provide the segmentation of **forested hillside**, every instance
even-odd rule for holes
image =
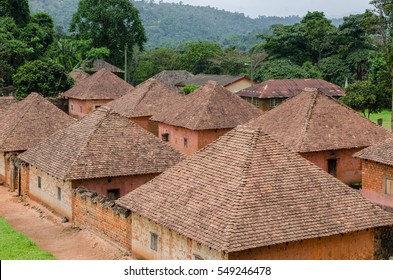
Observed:
[[[254,19],[247,17],[241,13],[233,13],[210,7],[198,7],[189,5],[170,3],[156,3],[153,1],[132,1],[135,7],[139,10],[142,21],[148,37],[147,47],[158,47],[162,46],[175,47],[179,46],[188,41],[209,41],[219,43],[222,47],[233,46],[243,50],[248,49],[260,41],[256,38],[256,34],[266,33],[269,29],[271,25],[279,23],[287,25],[291,25],[301,20],[301,17],[293,16],[283,18],[279,17],[261,17]],[[64,0],[60,1],[44,0],[29,0],[30,8],[33,13],[40,11],[46,12],[53,16],[55,23],[63,27],[64,32],[68,30],[73,13],[76,11],[79,0]]]

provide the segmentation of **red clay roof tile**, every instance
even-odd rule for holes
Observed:
[[[232,252],[281,243],[333,235],[393,224],[393,214],[384,211],[362,197],[360,193],[342,183],[296,153],[290,151],[259,129],[239,126],[206,147],[127,195],[117,200],[116,203],[196,241],[220,251]]]
[[[67,128],[59,131],[37,145],[20,155],[21,159],[61,179],[68,180],[135,175],[160,173],[179,162],[183,157],[183,155],[127,118],[120,115],[103,106]]]
[[[278,106],[267,112],[255,119],[250,121],[247,125],[255,127],[259,127],[285,145],[289,148],[297,152],[308,152],[328,150],[346,149],[366,147],[384,140],[393,137],[392,133],[363,117],[355,111],[316,89],[307,89],[298,95],[287,100]]]

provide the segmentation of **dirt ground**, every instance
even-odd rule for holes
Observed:
[[[7,187],[0,185],[0,215],[17,230],[25,234],[43,250],[50,252],[59,260],[103,260],[132,259],[115,246],[87,230],[81,230],[77,228],[71,223],[61,223],[61,218],[53,213],[43,206],[27,198],[18,197],[15,192],[9,192]]]

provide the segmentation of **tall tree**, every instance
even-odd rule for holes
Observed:
[[[217,43],[203,42],[192,42],[185,45],[182,50],[181,63],[181,67],[195,74],[201,73],[210,74],[220,74],[221,68],[219,64],[214,60],[218,57],[222,56],[223,52],[221,48]]]
[[[31,61],[18,68],[13,77],[14,84],[17,89],[15,94],[20,97],[25,97],[31,92],[37,92],[42,94],[47,97],[52,96],[57,96],[61,92],[68,90],[72,86],[73,82],[71,78],[67,75],[63,66],[49,59],[39,60]]]
[[[19,39],[20,35],[20,31],[12,18],[8,17],[0,17],[0,77],[4,85],[12,85],[12,76],[15,72],[18,67],[22,65],[26,62],[28,57],[32,54],[34,50],[27,45],[26,43]]]
[[[54,35],[54,26],[52,18],[48,14],[41,12],[31,15],[31,20],[25,27],[21,29],[21,38],[26,44],[34,49],[34,52],[30,60],[34,60],[43,57],[49,48],[53,41]]]
[[[16,24],[21,27],[25,26],[29,21],[30,17],[30,13],[29,4],[28,0],[0,0],[0,17],[9,17],[13,18]]]
[[[127,52],[130,57],[135,45],[143,50],[143,45],[147,40],[145,33],[144,28],[140,19],[138,10],[133,6],[129,0],[80,0],[78,8],[71,21],[70,31],[75,33],[78,39],[93,39],[93,47],[107,47],[110,51],[110,62],[120,67],[124,60],[124,52],[126,45],[128,45]]]
[[[361,111],[365,117],[369,118],[371,113],[377,113],[382,111],[386,102],[386,96],[379,90],[378,86],[374,84],[369,81],[357,81],[348,87],[346,91],[346,95],[340,98],[341,102],[354,109],[354,110]],[[365,114],[367,110],[367,115]]]
[[[393,110],[393,2],[390,0],[372,0],[370,3],[373,7],[370,21],[372,30],[379,35],[379,41],[381,45],[383,51],[385,55],[385,59],[387,68],[390,75],[391,86],[392,102],[392,112]],[[392,126],[391,128],[393,132],[393,112],[392,115]]]
[[[332,50],[331,43],[336,31],[336,27],[325,17],[323,12],[308,12],[303,18],[300,24],[302,26],[302,30],[304,34],[304,38],[307,42],[309,54],[312,62],[318,64],[321,59],[326,56],[331,54]]]

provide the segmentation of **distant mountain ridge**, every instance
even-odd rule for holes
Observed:
[[[152,1],[131,1],[138,10],[148,37],[147,48],[160,47],[164,46],[175,47],[189,41],[207,41],[218,42],[224,47],[233,45],[241,49],[247,49],[261,41],[254,35],[268,32],[271,24],[280,24],[291,25],[301,20],[299,16],[277,17],[259,17],[255,19],[246,16],[242,13],[235,13],[226,11],[211,7],[194,6],[174,3],[157,2]],[[63,27],[64,31],[68,30],[73,13],[76,11],[79,0],[61,0],[57,1],[49,0],[29,0],[31,12],[45,11],[54,18],[55,23]],[[332,22],[338,25],[340,22]]]

